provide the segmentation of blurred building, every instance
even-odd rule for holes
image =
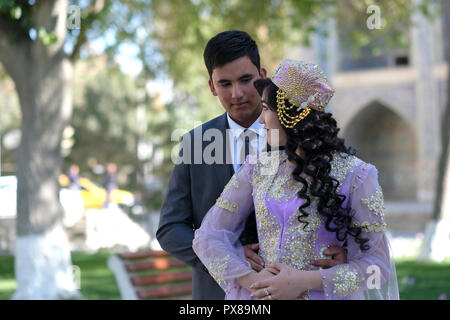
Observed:
[[[342,130],[340,135],[345,138],[346,143],[357,150],[357,156],[377,167],[379,171],[379,180],[384,192],[387,210],[387,221],[393,231],[423,232],[426,222],[433,210],[438,161],[441,147],[440,137],[441,121],[447,99],[448,43],[450,25],[449,12],[450,2],[443,0],[443,14],[431,22],[419,13],[414,16],[415,25],[404,32],[408,43],[406,47],[390,48],[385,47],[375,55],[370,44],[362,48],[358,52],[345,45],[346,32],[339,28],[337,21],[331,21],[324,27],[329,37],[324,37],[317,33],[313,38],[313,45],[307,48],[301,47],[293,51],[292,58],[315,62],[320,65],[330,80],[336,91],[329,107]]]

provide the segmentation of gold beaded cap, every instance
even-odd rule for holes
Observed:
[[[288,128],[292,128],[309,114],[311,108],[322,112],[335,92],[328,83],[327,78],[317,65],[289,59],[285,59],[281,63],[277,70],[273,75],[272,80],[278,87],[277,95],[278,115],[281,123]],[[293,106],[286,107],[284,102],[286,98]],[[294,110],[294,106],[298,107]]]

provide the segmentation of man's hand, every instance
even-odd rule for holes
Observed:
[[[314,260],[313,259],[312,264],[319,267],[323,267],[327,268],[335,266],[340,264],[344,264],[347,263],[347,254],[344,249],[344,248],[337,246],[332,246],[322,252],[324,255],[333,257],[330,259]]]
[[[253,243],[255,244],[251,244],[245,245],[243,246],[244,250],[244,253],[247,260],[255,271],[260,272],[264,267],[264,261],[256,252],[259,248],[259,244],[257,243]]]

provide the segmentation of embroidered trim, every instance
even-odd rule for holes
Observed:
[[[266,203],[265,198],[269,188],[273,181],[274,177],[278,171],[278,169],[270,175],[268,174],[263,174],[268,168],[264,165],[264,160],[266,157],[266,153],[262,154],[263,161],[257,164],[253,173],[253,194],[254,198],[256,219],[260,242],[260,250],[259,254],[264,260],[267,263],[278,261],[280,240],[281,232],[281,228],[276,218],[269,210]],[[288,156],[283,153],[279,154],[282,159]]]
[[[352,294],[356,292],[360,289],[361,283],[364,279],[358,275],[360,274],[348,265],[341,265],[337,267],[336,276],[332,280],[334,288],[332,293],[339,296],[347,296]]]
[[[226,194],[232,187],[238,189],[239,187],[238,181],[236,175],[237,174],[234,174],[225,187],[222,193],[222,194]]]
[[[360,176],[358,174],[359,169],[364,165],[363,161],[356,169],[352,180],[351,185],[352,190],[356,188],[355,184],[354,183],[357,176],[360,178]],[[362,170],[365,171],[366,169],[365,170],[364,166]]]
[[[328,256],[324,254],[324,251],[328,249],[328,246],[324,244],[320,244],[319,257],[320,259],[327,260],[332,260],[333,258],[332,256]]]
[[[268,189],[269,193],[268,194],[268,199],[275,199],[280,204],[283,197],[286,203],[291,197],[296,196],[297,192],[302,188],[302,183],[296,181],[296,180],[292,179],[292,175],[284,173],[275,178],[275,179],[271,185]]]
[[[257,159],[259,175],[264,176],[269,176],[273,177],[278,171],[280,163],[285,159],[287,159],[287,153],[280,151],[272,151],[268,152],[264,152],[260,153]]]
[[[266,192],[262,191],[257,193],[255,200],[255,211],[259,235],[264,235],[263,237],[259,236],[260,242],[260,250],[259,255],[263,258],[266,263],[274,262],[278,261],[280,240],[281,234],[281,229],[276,218],[269,210],[265,202],[264,197],[260,200],[256,200],[258,199],[260,194],[263,196]],[[265,190],[264,185],[261,185],[262,189]]]
[[[220,197],[216,200],[216,206],[217,206],[230,212],[234,213],[238,213],[238,204],[236,203],[231,203],[227,200]]]
[[[333,154],[333,161],[331,161],[331,167],[330,176],[334,177],[340,183],[337,189],[338,194],[342,185],[348,173],[352,171],[352,168],[357,164],[357,158],[354,156],[344,154],[342,155],[337,152]]]
[[[226,273],[227,265],[230,259],[230,255],[228,255],[223,258],[217,258],[213,259],[208,263],[208,267],[207,267],[210,272],[211,275],[214,279],[221,287],[225,289],[225,288],[231,284],[228,281],[224,279]],[[224,290],[227,291],[229,290]]]
[[[383,193],[381,187],[378,187],[373,195],[367,198],[361,198],[361,202],[366,205],[372,213],[378,216],[383,217],[384,217],[385,212],[386,208],[384,205],[384,200]]]
[[[354,221],[353,224],[354,227],[361,227],[363,231],[368,232],[380,232],[386,230],[387,226],[387,224],[383,222],[384,223],[374,222],[376,223],[371,223],[367,221],[365,221],[361,223],[357,221]]]

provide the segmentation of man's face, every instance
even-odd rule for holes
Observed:
[[[233,120],[244,127],[248,127],[252,125],[260,115],[261,111],[261,99],[256,89],[253,84],[256,79],[262,78],[266,77],[266,70],[261,67],[261,74],[248,56],[244,56],[222,66],[214,69],[209,84],[211,91],[214,96],[218,96],[222,105]]]

